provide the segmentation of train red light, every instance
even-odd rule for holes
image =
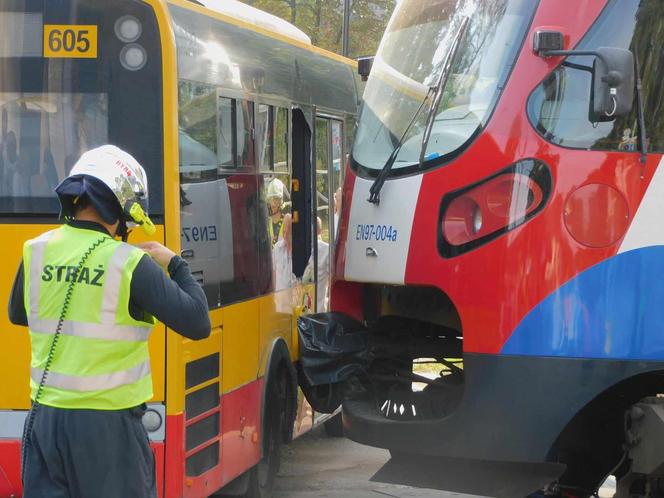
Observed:
[[[442,201],[439,244],[444,256],[450,257],[470,250],[518,226],[534,215],[545,203],[551,183],[550,173],[543,163],[527,160],[505,170],[494,176],[462,190],[447,195]]]

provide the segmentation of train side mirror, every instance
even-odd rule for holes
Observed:
[[[595,50],[564,50],[564,34],[557,31],[541,29],[536,31],[533,40],[533,51],[539,56],[544,58],[562,56],[589,56],[594,58],[593,67],[574,66],[592,72],[592,79],[590,91],[589,120],[593,122],[611,121],[618,117],[627,115],[632,111],[635,89],[635,73],[634,56],[630,50],[613,47],[601,47]]]
[[[597,49],[597,55],[593,63],[589,119],[593,122],[611,121],[618,117],[627,115],[632,111],[635,87],[634,56],[630,50],[611,47],[602,47]]]
[[[374,56],[370,56],[366,57],[361,57],[357,59],[358,65],[358,73],[361,77],[362,81],[367,81],[372,68],[373,63],[374,59]]]

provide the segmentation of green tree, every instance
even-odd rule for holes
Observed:
[[[245,0],[246,3],[287,20],[309,35],[313,44],[340,54],[342,47],[343,0]],[[351,0],[350,49],[350,56],[371,55],[375,53],[392,11],[397,0]]]

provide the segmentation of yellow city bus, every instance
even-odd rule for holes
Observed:
[[[298,399],[295,364],[298,354],[295,320],[300,312],[327,306],[327,288],[339,204],[332,201],[339,186],[359,98],[354,62],[312,46],[310,40],[292,25],[232,0],[187,1],[183,0],[5,0],[0,3],[0,232],[3,245],[0,302],[7,302],[24,241],[57,224],[58,204],[52,192],[82,152],[104,143],[114,143],[134,155],[148,172],[150,215],[158,226],[156,238],[186,257],[208,298],[213,329],[210,338],[197,342],[187,341],[159,324],[152,333],[150,344],[155,394],[144,419],[156,458],[159,497],[203,497],[219,493],[252,497],[269,497],[279,462],[279,446],[312,425]],[[25,330],[11,326],[3,313],[0,322],[0,497],[20,497],[20,436],[29,405],[29,338]],[[128,241],[141,241],[137,232]]]

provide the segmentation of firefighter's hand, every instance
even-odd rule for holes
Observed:
[[[152,242],[139,243],[135,245],[150,255],[159,265],[163,267],[167,267],[172,258],[176,255],[173,251],[161,244],[160,243],[151,241]]]

